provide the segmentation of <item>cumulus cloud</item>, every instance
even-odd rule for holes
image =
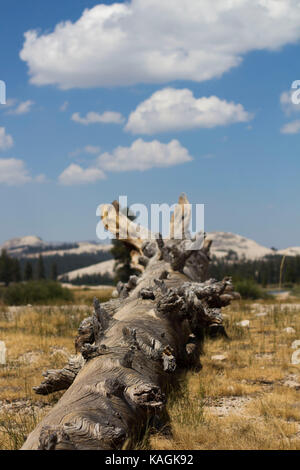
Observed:
[[[123,117],[120,113],[108,111],[101,114],[100,114],[96,112],[88,112],[86,116],[81,118],[80,113],[74,113],[71,118],[72,120],[81,124],[86,125],[97,123],[114,124],[121,124],[125,121]]]
[[[13,146],[14,142],[12,136],[6,133],[6,129],[4,127],[0,127],[0,151],[4,151],[7,150]]]
[[[172,140],[169,144],[164,144],[156,140],[151,142],[146,142],[141,139],[139,139],[132,143],[131,147],[118,147],[111,153],[105,153],[99,156],[97,160],[99,166],[107,171],[130,171],[137,170],[142,171],[157,167],[160,168],[172,166],[188,162],[192,160],[192,158],[186,148],[182,147],[178,140]]]
[[[80,184],[93,183],[101,179],[105,179],[105,174],[101,169],[94,167],[89,168],[85,169],[76,164],[72,164],[64,170],[59,177],[59,182],[64,185],[71,185]]]
[[[281,133],[286,134],[298,134],[300,131],[300,120],[295,120],[284,125],[281,129]]]
[[[91,167],[84,169],[78,165],[72,164],[60,175],[59,180],[62,184],[68,185],[94,182],[105,177],[105,172],[143,171],[153,168],[164,168],[192,161],[193,159],[186,148],[182,147],[179,141],[173,140],[166,145],[158,141],[146,142],[139,138],[129,147],[118,146],[111,154],[107,152],[100,155],[93,163]]]
[[[7,159],[0,159],[0,184],[4,184],[10,186],[15,186],[24,184],[30,182],[34,180],[29,174],[24,162],[21,160],[13,158]],[[39,175],[35,180],[40,182],[44,181],[43,175]]]
[[[249,121],[253,116],[244,110],[242,105],[222,100],[215,96],[207,97],[195,98],[191,90],[187,89],[166,88],[153,94],[150,98],[138,105],[135,111],[130,114],[127,124],[125,129],[135,134],[152,134],[162,132],[195,128],[212,128],[218,126],[225,126],[233,123]]]
[[[11,109],[11,110],[7,112],[7,114],[16,115],[21,115],[29,113],[31,111],[32,107],[34,104],[34,102],[30,100],[26,100],[28,101],[21,102],[15,109]]]
[[[178,2],[155,0],[132,0],[122,4],[116,3],[109,5],[100,4],[90,9],[85,9],[80,18],[75,22],[67,21],[57,24],[53,31],[40,34],[38,30],[30,30],[25,33],[25,40],[20,55],[21,59],[27,62],[32,83],[39,85],[55,84],[61,88],[132,85],[138,83],[164,83],[176,80],[192,80],[198,82],[220,76],[232,68],[238,66],[246,53],[255,50],[275,50],[285,45],[297,42],[300,37],[300,17],[299,0],[182,0]]]

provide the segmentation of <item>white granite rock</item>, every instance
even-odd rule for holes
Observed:
[[[5,342],[1,341],[0,342],[0,365],[5,365],[6,363],[6,347]]]
[[[245,327],[249,327],[250,325],[250,321],[248,320],[243,320],[241,321],[236,323],[237,326]]]
[[[295,365],[299,365],[300,363],[300,349],[296,350],[292,355],[291,364]]]
[[[291,327],[286,327],[288,328],[283,329],[283,333],[284,332],[288,334],[292,334],[296,332],[295,329]]]
[[[210,358],[213,360],[218,361],[222,361],[226,360],[227,356],[223,355],[215,355]]]

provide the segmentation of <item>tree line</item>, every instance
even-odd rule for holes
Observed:
[[[53,271],[53,265],[56,265],[58,275],[59,275],[75,270],[90,266],[113,258],[109,251],[104,251],[102,252],[92,253],[70,254],[65,253],[64,255],[57,254],[48,256],[46,253],[43,257],[43,260],[46,278],[52,278],[53,276],[52,269]],[[23,273],[29,260],[32,265],[35,274],[38,270],[39,257],[30,258],[26,257],[23,257],[19,259]]]
[[[255,281],[263,286],[266,286],[272,284],[279,284],[280,272],[282,267],[282,284],[300,284],[300,256],[288,257],[283,258],[283,256],[277,255],[272,256],[257,260],[245,260],[235,261],[223,259],[220,260],[214,259],[209,268],[209,276],[220,280],[226,276],[231,276],[236,281],[247,279]]]
[[[111,277],[107,274],[92,274],[90,275],[86,275],[80,276],[74,279],[70,280],[66,277],[67,278],[61,278],[61,282],[64,282],[72,284],[77,286],[84,285],[90,286],[107,285],[111,286],[114,282]]]
[[[71,254],[44,256],[40,255],[37,257],[29,259],[25,257],[19,258],[11,257],[4,249],[0,256],[0,283],[6,285],[23,281],[40,280],[48,279],[51,280],[56,280],[60,274],[93,265],[112,258],[112,254],[109,252],[85,253],[79,254]],[[104,275],[104,279],[85,279],[87,284],[95,284],[95,282],[106,284],[112,284]]]
[[[85,256],[68,255],[57,257],[47,257],[44,259],[42,255],[35,259],[31,260],[25,259],[19,259],[9,256],[5,250],[2,251],[0,257],[0,283],[7,285],[24,281],[51,279],[56,280],[59,274],[71,270],[83,267],[99,262],[99,258],[103,261],[111,258],[113,254],[116,261],[117,265],[115,282],[128,279],[129,275],[134,273],[130,267],[130,259],[128,251],[118,240],[114,240],[112,253],[102,253],[97,255],[97,262],[93,254],[93,263],[89,255]],[[247,279],[256,281],[260,285],[265,286],[279,283],[280,271],[282,266],[282,284],[300,284],[300,256],[289,257],[285,257],[283,263],[283,256],[274,255],[263,259],[253,260],[248,260],[218,259],[214,258],[209,268],[209,276],[219,280],[226,276],[230,276],[236,281]],[[90,280],[88,275],[84,279],[85,284],[111,283],[111,279],[106,278],[106,276],[92,275]],[[80,283],[84,280],[80,278]]]
[[[0,258],[0,282],[8,286],[11,282],[16,283],[24,281],[39,280],[46,280],[47,278],[53,280],[57,280],[58,272],[56,263],[52,263],[51,269],[50,276],[46,276],[46,272],[43,257],[40,255],[35,266],[29,261],[27,260],[24,265],[22,270],[20,261],[16,258],[9,256],[5,250],[2,250]]]

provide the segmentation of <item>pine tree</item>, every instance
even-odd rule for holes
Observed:
[[[46,279],[44,263],[42,255],[40,255],[38,261],[37,272],[37,276],[38,280],[44,280]]]
[[[4,282],[7,287],[13,279],[13,262],[12,258],[9,257],[6,251],[7,250],[3,250],[1,254],[0,261],[0,282]]]
[[[54,281],[56,281],[58,276],[58,270],[57,265],[54,261],[54,263],[52,263],[51,268],[51,279]]]
[[[112,246],[111,252],[116,262],[115,265],[115,271],[116,273],[114,281],[116,283],[120,281],[126,283],[131,275],[137,274],[137,271],[131,268],[130,264],[131,262],[130,249],[121,241],[115,238],[112,243],[113,247]],[[129,220],[133,221],[137,217],[133,213],[129,212],[129,208],[124,208],[121,212],[128,217]]]
[[[22,277],[20,263],[18,259],[12,259],[12,275],[13,281],[17,283],[22,281]]]
[[[33,269],[32,264],[28,261],[27,261],[25,266],[24,273],[24,277],[25,281],[29,281],[33,279]]]

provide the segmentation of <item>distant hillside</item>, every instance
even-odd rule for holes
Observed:
[[[44,256],[51,256],[58,255],[62,256],[66,254],[74,254],[78,255],[86,253],[91,254],[101,252],[109,252],[111,248],[111,245],[106,245],[95,242],[72,242],[74,243],[66,242],[45,242],[40,238],[36,236],[28,236],[20,238],[15,238],[7,241],[0,246],[0,251],[4,249],[8,252],[9,255],[19,257],[25,257],[32,258],[37,257],[41,254]]]
[[[207,234],[207,238],[211,239],[213,242],[211,249],[211,253],[212,257],[221,258],[230,257],[233,259],[240,259],[253,260],[262,258],[266,256],[273,255],[275,253],[271,248],[267,248],[248,238],[229,232],[212,232]]]
[[[21,256],[25,253],[29,252],[32,249],[38,250],[42,250],[46,248],[47,244],[41,240],[38,236],[26,236],[21,238],[15,238],[7,241],[0,246],[0,251],[5,250],[12,256]]]
[[[32,263],[34,270],[37,270],[37,263],[39,255],[43,256],[47,275],[50,276],[51,268],[54,263],[56,264],[58,273],[64,280],[68,278],[73,282],[77,282],[77,279],[83,278],[87,281],[90,276],[95,283],[102,278],[109,283],[113,277],[113,263],[111,251],[111,245],[106,245],[95,242],[51,243],[45,242],[40,238],[36,236],[25,236],[27,237],[11,239],[0,246],[0,250],[5,249],[11,256],[16,257],[20,260],[21,268],[23,271],[27,260]],[[263,260],[270,257],[276,257],[285,255],[289,257],[295,257],[300,255],[300,247],[292,247],[277,251],[265,247],[250,239],[237,234],[226,232],[212,232],[207,234],[207,237],[213,241],[211,252],[211,258],[219,261],[226,260],[231,262],[252,261],[256,261]]]
[[[211,249],[211,255],[217,259],[228,258],[234,260],[259,260],[271,256],[290,256],[288,257],[300,256],[300,247],[291,247],[277,251],[259,244],[253,240],[230,232],[212,232],[207,234],[207,238],[211,239],[213,242]]]
[[[46,273],[46,276],[50,276],[52,264],[56,264],[58,273],[59,274],[80,269],[112,259],[111,251],[111,245],[105,245],[95,242],[79,242],[71,243],[65,242],[59,243],[51,243],[45,242],[36,236],[26,236],[26,237],[11,239],[0,246],[0,253],[4,248],[10,256],[20,259],[21,270],[24,271],[25,264],[30,261],[33,267],[34,272],[36,272],[38,259],[41,254],[43,256]]]
[[[278,251],[277,254],[288,256],[300,256],[300,247],[292,247],[288,248],[281,250]]]
[[[112,258],[111,260],[101,262],[84,268],[65,273],[59,276],[59,280],[66,282],[70,282],[77,281],[83,284],[86,283],[83,281],[89,280],[90,282],[94,279],[96,284],[107,283],[102,280],[112,283],[114,276],[114,266],[115,262]]]

